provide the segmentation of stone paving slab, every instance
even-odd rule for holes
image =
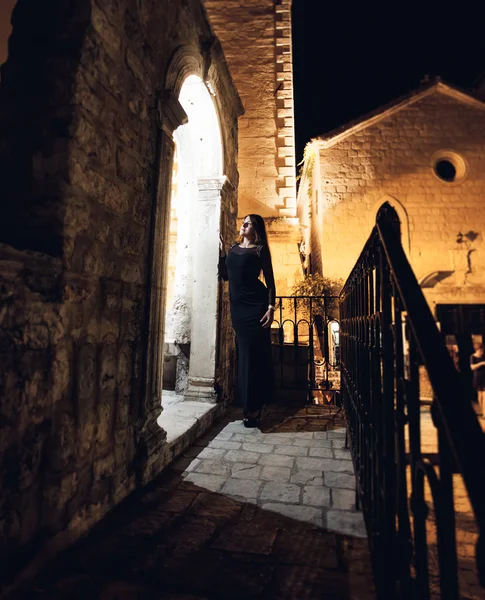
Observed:
[[[188,465],[187,473],[182,473],[187,481],[202,486],[205,480],[209,491],[220,491],[234,498],[263,506],[274,504],[277,512],[282,512],[281,504],[299,506],[302,521],[308,520],[308,514],[312,514],[313,522],[323,523],[334,531],[362,537],[366,536],[362,513],[356,512],[355,481],[349,449],[345,449],[346,433],[345,427],[341,426],[327,431],[291,431],[286,427],[284,433],[254,429],[245,429],[239,420],[228,422],[206,447],[192,447],[186,454],[194,460],[201,461],[194,467]],[[288,511],[298,519],[298,509],[292,508]],[[207,477],[199,477],[198,473],[206,473]],[[317,518],[313,509],[320,511]],[[226,478],[221,485],[221,476]],[[349,512],[350,516],[341,513]]]
[[[295,460],[294,457],[290,457],[281,455],[265,455],[259,458],[258,464],[268,466],[273,466],[293,468]]]
[[[194,445],[143,494],[131,499],[101,523],[85,541],[64,554],[30,584],[25,586],[14,600],[33,597],[40,600],[84,598],[104,600],[144,599],[171,600],[280,600],[285,599],[298,600],[324,598],[369,600],[374,598],[367,542],[361,513],[355,510],[355,480],[345,443],[344,424],[321,419],[314,409],[309,417],[291,414],[260,430],[249,430],[230,415]],[[308,455],[313,448],[319,450],[319,455]]]
[[[263,466],[262,470],[260,475],[261,479],[269,481],[278,482],[288,482],[290,478],[291,474],[291,469],[287,467],[269,466]]]

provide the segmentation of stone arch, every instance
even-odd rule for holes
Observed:
[[[191,75],[196,75],[203,79],[206,77],[205,59],[198,48],[192,46],[184,45],[176,49],[172,56],[167,69],[163,84],[164,91],[172,93],[178,99],[181,89],[187,77]]]
[[[175,389],[179,392],[185,391],[188,375],[190,388],[192,380],[189,371],[195,369],[194,364],[202,361],[202,354],[216,355],[211,345],[216,341],[212,338],[217,326],[216,266],[221,206],[219,195],[224,178],[222,171],[222,149],[219,122],[214,104],[206,85],[198,75],[191,74],[187,76],[180,90],[179,100],[188,116],[188,123],[180,127],[174,134],[177,150],[177,180],[172,180],[169,264],[170,274],[167,292],[166,328],[165,349],[169,348],[173,353],[170,363],[177,372]],[[165,377],[166,384],[173,388],[175,374],[172,370],[171,386]],[[204,230],[203,236],[197,235],[200,227]],[[187,355],[190,347],[190,361]],[[210,349],[206,349],[208,340]]]
[[[225,150],[223,126],[219,118],[221,108],[217,102],[218,78],[214,68],[214,62],[217,56],[212,56],[221,52],[219,45],[212,40],[204,54],[196,47],[184,45],[179,47],[174,53],[168,66],[163,87],[163,97],[170,96],[179,100],[182,89],[189,77],[198,77],[207,90],[207,96],[212,98],[212,103],[216,117],[218,135],[211,140],[210,156],[217,155],[217,160],[222,162],[216,169],[201,168],[198,177],[225,177]]]
[[[390,205],[396,212],[400,222],[401,241],[408,258],[411,256],[411,247],[410,228],[409,217],[406,208],[399,200],[394,197],[389,195],[384,195],[376,202],[375,202],[370,212],[371,218],[371,224],[370,222],[371,229],[375,224],[378,213],[382,206],[386,204]]]
[[[208,75],[211,65],[211,50],[203,54],[194,46],[181,46],[174,53],[166,71],[158,105],[158,111],[161,130],[160,157],[160,177],[157,195],[152,243],[152,256],[148,367],[147,379],[149,403],[160,407],[163,383],[164,343],[166,336],[165,314],[167,310],[168,272],[169,256],[161,250],[169,247],[173,163],[176,137],[183,138],[183,133],[175,133],[182,125],[190,129],[191,109],[181,96],[185,83],[195,77],[205,89],[206,99],[210,99],[217,131],[211,138],[208,145],[200,154],[204,157],[196,167],[196,199],[193,212],[206,222],[208,230],[213,234],[209,244],[203,239],[194,239],[194,246],[191,250],[192,279],[191,284],[191,297],[197,299],[190,307],[193,311],[190,326],[190,358],[186,396],[197,399],[216,400],[214,391],[218,304],[217,268],[218,244],[221,216],[221,192],[226,179],[224,173],[224,146],[217,104],[213,98],[217,85],[217,79]],[[208,156],[218,156],[217,160],[206,160]]]

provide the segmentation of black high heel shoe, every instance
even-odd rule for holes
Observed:
[[[261,418],[261,408],[256,416],[247,416],[245,412],[244,414],[243,423],[246,428],[254,428],[259,427]]]

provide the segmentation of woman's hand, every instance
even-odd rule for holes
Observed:
[[[262,326],[263,328],[267,328],[270,327],[274,319],[274,308],[272,307],[267,309],[267,311],[261,320]]]
[[[472,371],[476,370],[485,366],[485,361],[481,361],[481,362],[470,364],[471,369]]]
[[[223,256],[225,255],[225,247],[224,240],[221,234],[219,236],[219,247],[220,255]]]

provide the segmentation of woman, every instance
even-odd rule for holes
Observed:
[[[484,410],[485,390],[485,353],[483,344],[475,342],[474,347],[475,352],[470,356],[470,366],[473,373],[473,385],[478,394],[478,401],[482,416],[485,416]]]
[[[232,322],[236,335],[236,340],[238,371],[238,397],[243,406],[244,414],[243,424],[247,427],[258,427],[262,406],[271,396],[274,379],[270,336],[270,327],[274,317],[274,308],[276,292],[271,258],[264,221],[260,215],[249,214],[244,219],[240,229],[240,243],[233,245],[226,256],[222,236],[220,242],[219,274],[225,280],[229,280],[230,301]],[[266,287],[259,279],[262,270],[265,279]]]

